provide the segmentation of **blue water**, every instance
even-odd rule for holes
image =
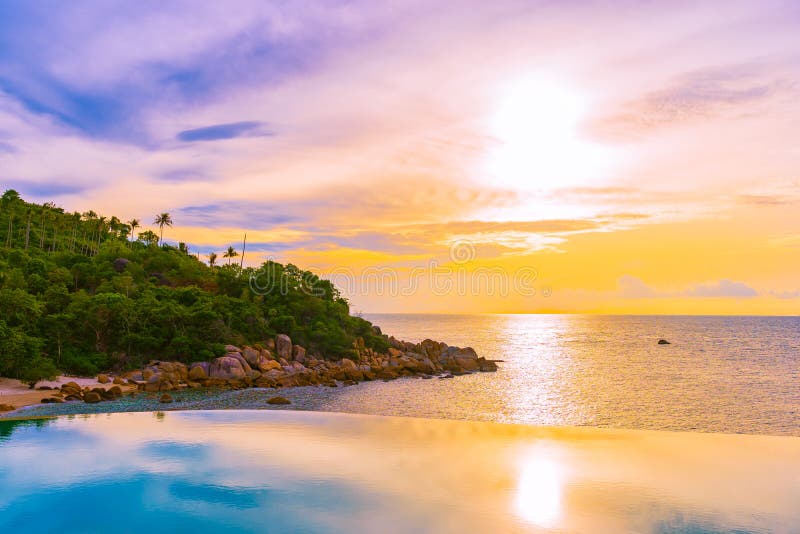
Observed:
[[[109,532],[379,532],[383,533],[458,532],[644,532],[648,533],[797,532],[800,524],[800,438],[586,429],[557,429],[439,420],[283,411],[196,411],[76,416],[34,421],[0,421],[0,532],[104,533]]]

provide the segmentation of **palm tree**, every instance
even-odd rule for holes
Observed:
[[[209,264],[210,267],[214,267],[216,261],[218,256],[215,252],[211,252],[213,253],[208,254],[208,258]]]
[[[163,241],[163,227],[166,226],[172,227],[173,223],[171,216],[168,212],[164,212],[158,215],[157,215],[154,221],[154,224],[158,225],[160,229],[160,233],[159,244]]]
[[[231,246],[229,246],[225,253],[224,252],[223,257],[228,259],[228,265],[230,265],[231,259],[237,256],[238,256],[238,252]]]
[[[136,236],[134,234],[135,230],[140,227],[141,227],[140,221],[138,219],[134,218],[127,222],[128,226],[129,226],[131,231],[131,235],[133,236],[134,240],[136,240]]]

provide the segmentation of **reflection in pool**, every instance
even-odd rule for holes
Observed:
[[[281,411],[217,411],[94,415],[41,421],[0,421],[0,531],[5,532],[350,532],[793,532],[800,526],[800,438],[534,427],[452,421]]]

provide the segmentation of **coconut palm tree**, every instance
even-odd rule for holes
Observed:
[[[208,258],[209,264],[210,267],[214,267],[216,261],[218,256],[215,252],[211,252],[213,253],[208,254]]]
[[[224,252],[223,257],[228,259],[228,265],[230,265],[231,259],[237,256],[238,256],[238,252],[231,246],[229,246],[225,253]]]
[[[140,221],[138,219],[134,218],[130,220],[127,223],[130,228],[131,234],[134,240],[136,240],[136,237],[134,233],[137,228],[141,227]]]
[[[173,225],[173,221],[170,214],[168,212],[164,212],[156,216],[154,223],[159,226],[160,230],[159,245],[163,240],[163,227],[167,226],[171,227]]]

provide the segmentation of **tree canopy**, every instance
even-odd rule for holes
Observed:
[[[295,266],[268,262],[258,268],[242,268],[236,264],[208,266],[187,250],[160,243],[160,237],[150,230],[139,232],[135,241],[128,240],[137,225],[121,223],[116,217],[106,218],[92,212],[70,214],[55,206],[26,203],[14,192],[5,192],[0,200],[0,375],[16,377],[30,382],[53,375],[55,370],[88,375],[104,370],[121,370],[138,366],[153,358],[192,361],[207,360],[224,353],[224,344],[262,344],[282,332],[321,358],[337,359],[352,355],[355,338],[362,337],[367,345],[380,351],[388,348],[388,340],[375,332],[368,321],[349,315],[349,305],[332,283]],[[228,250],[223,257],[235,257]]]

